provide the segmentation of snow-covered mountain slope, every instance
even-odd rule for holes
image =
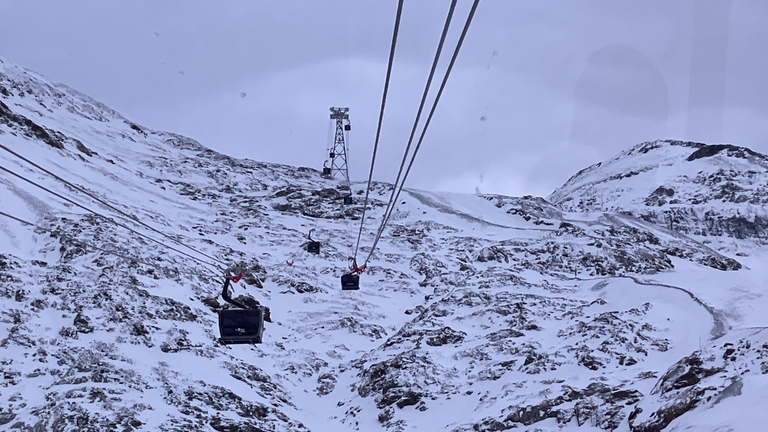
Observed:
[[[739,239],[751,238],[763,243],[768,239],[768,157],[747,148],[724,144],[712,145],[668,140],[643,143],[621,153],[612,159],[588,167],[572,177],[548,198],[551,202],[566,210],[581,211],[628,212],[643,219],[676,231],[696,236],[729,237]]]
[[[185,137],[145,129],[85,96],[0,59],[0,144],[17,155],[0,149],[0,212],[33,223],[33,227],[0,215],[0,429],[19,431],[341,431],[658,430],[712,425],[740,430],[760,430],[746,420],[765,395],[762,371],[768,369],[762,346],[764,318],[767,249],[752,243],[748,256],[727,256],[690,237],[629,214],[558,207],[538,197],[470,196],[406,190],[356,293],[340,290],[339,277],[347,267],[362,212],[364,184],[352,184],[353,205],[343,205],[343,186],[312,169],[254,162],[218,154]],[[217,341],[216,313],[224,268],[237,263],[247,268],[246,277],[234,289],[272,308],[262,345],[225,347]],[[362,237],[362,256],[368,253],[392,185],[375,183]],[[310,229],[322,244],[320,255],[310,255],[299,248]],[[19,155],[87,191],[99,201],[22,160]],[[735,404],[746,407],[738,417]]]

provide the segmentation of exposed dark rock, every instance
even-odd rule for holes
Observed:
[[[715,156],[726,149],[727,157],[745,158],[749,156],[757,158],[766,159],[765,156],[750,149],[743,147],[736,146],[728,144],[719,144],[715,145],[706,145],[693,152],[687,159],[689,161],[693,161],[697,159]]]
[[[330,394],[335,388],[337,380],[336,376],[329,372],[327,372],[320,375],[317,380],[318,386],[316,390],[317,394],[322,396]]]
[[[15,113],[6,105],[0,100],[0,123],[6,125],[12,129],[17,130],[27,137],[40,140],[52,147],[60,149],[64,149],[64,143],[67,139],[64,135],[58,132],[39,125],[22,115]]]
[[[294,195],[301,190],[295,187],[286,187],[288,188],[281,189],[273,193],[272,196],[274,198],[278,198],[285,197],[293,195]],[[297,197],[299,197],[300,198],[304,196],[303,195]]]
[[[0,426],[6,425],[15,419],[17,415],[10,410],[10,409],[6,411],[5,409],[1,408],[0,409]]]
[[[146,138],[147,134],[141,127],[134,123],[127,121],[126,122],[130,127],[133,130],[145,136]]]
[[[675,208],[657,212],[648,212],[641,215],[644,220],[655,223],[685,234],[711,237],[724,236],[740,239],[768,239],[768,218],[756,214],[751,217],[723,215],[710,211],[702,213],[697,213],[690,209],[680,208]]]
[[[411,259],[410,264],[411,269],[424,277],[424,280],[419,285],[423,287],[427,286],[432,279],[439,276],[443,272],[447,270],[445,264],[425,253],[418,253]],[[424,234],[422,231],[422,238]]]
[[[509,256],[505,250],[498,246],[493,246],[486,248],[482,249],[478,254],[476,260],[479,262],[488,262],[493,261],[501,263],[501,262],[508,263],[509,261]]]
[[[381,423],[386,423],[390,421],[394,416],[394,410],[391,406],[387,406],[386,408],[381,411],[380,412],[378,416],[378,421]]]
[[[413,381],[412,374],[417,380],[430,379],[430,375],[422,376],[423,372],[432,373],[439,373],[439,369],[427,355],[413,352],[403,352],[390,359],[376,363],[363,370],[361,381],[357,388],[358,394],[364,398],[374,394],[377,408],[382,409],[395,403],[399,407],[416,404],[423,398],[430,395],[426,391],[426,385]]]
[[[712,406],[726,398],[740,395],[745,377],[754,374],[762,374],[762,368],[755,368],[755,359],[768,358],[768,345],[765,341],[765,336],[759,333],[753,333],[747,338],[739,339],[737,343],[727,342],[721,346],[702,352],[695,352],[683,358],[670,368],[660,379],[648,397],[648,402],[642,401],[633,409],[628,418],[630,429],[634,432],[657,432],[663,430],[673,421],[700,406]]]
[[[637,357],[643,358],[647,356],[649,350],[663,352],[668,350],[670,344],[669,340],[653,336],[656,329],[648,323],[642,321],[642,317],[651,309],[651,305],[647,303],[641,308],[620,312],[616,311],[600,313],[588,320],[577,319],[574,323],[559,332],[557,336],[571,340],[577,340],[574,346],[567,349],[577,358],[577,363],[592,370],[597,370],[604,367],[608,364],[615,362],[622,366],[630,366],[637,363]],[[590,348],[589,341],[599,341],[599,345],[595,348]]]
[[[81,313],[77,313],[74,319],[74,325],[78,332],[86,334],[94,331],[94,327],[92,326],[90,318],[89,318]]]
[[[338,200],[342,199],[343,195],[337,189],[331,188],[326,188],[318,190],[314,190],[310,193],[314,196],[324,199]]]
[[[432,346],[439,346],[458,343],[464,340],[466,333],[462,332],[457,332],[449,327],[443,327],[435,334],[431,336],[426,339],[426,344]]]
[[[524,336],[524,333],[514,329],[504,329],[488,334],[485,337],[491,341],[494,342],[510,338],[518,338]]]
[[[331,329],[336,329],[343,328],[348,330],[352,333],[355,333],[370,337],[373,340],[380,339],[387,334],[386,330],[382,327],[375,324],[365,323],[351,316],[347,316],[340,319],[332,325]]]
[[[520,425],[529,426],[550,418],[555,419],[560,426],[575,420],[578,426],[588,425],[608,430],[615,430],[625,418],[625,412],[629,406],[635,404],[643,396],[637,390],[624,390],[621,386],[611,387],[601,383],[593,383],[585,388],[580,390],[567,386],[562,386],[559,395],[553,398],[544,400],[537,404],[522,406],[511,406],[506,409],[512,411],[502,419],[494,418],[486,418],[481,422],[473,425],[474,431],[501,431],[518,428]]]
[[[301,294],[308,293],[312,294],[320,292],[324,292],[324,290],[318,287],[303,281],[292,281],[290,285],[294,288],[296,292]]]
[[[407,406],[415,405],[421,401],[421,395],[412,391],[405,391],[395,402],[398,408],[403,408]]]
[[[645,200],[645,206],[662,206],[666,204],[668,198],[674,197],[675,191],[671,188],[667,188],[660,186],[650,194]]]
[[[87,148],[81,141],[74,139],[73,140],[76,145],[76,149],[90,157],[94,156],[94,152]]]

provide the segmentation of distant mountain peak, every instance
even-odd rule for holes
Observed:
[[[672,140],[660,140],[638,144],[608,160],[598,163],[579,171],[549,197],[549,201],[566,211],[594,211],[630,213],[641,218],[690,234],[711,235],[725,234],[735,237],[762,237],[768,229],[766,205],[768,205],[768,157],[749,148],[728,144],[710,144]],[[738,229],[732,228],[735,218],[739,218]],[[745,222],[749,225],[748,232],[742,232]],[[690,215],[682,218],[682,213]]]

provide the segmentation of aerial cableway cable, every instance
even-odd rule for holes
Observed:
[[[191,269],[185,270],[173,269],[165,266],[161,266],[156,263],[144,260],[138,257],[129,255],[127,251],[120,251],[116,249],[108,249],[100,247],[88,242],[73,237],[64,233],[58,233],[60,237],[68,239],[74,243],[87,249],[99,251],[127,260],[143,264],[155,269],[164,270],[169,273],[173,273],[184,274],[201,278],[205,277],[208,278],[218,279],[220,277],[216,275],[202,273]],[[53,229],[47,228],[6,213],[0,210],[0,215],[16,221],[24,225],[30,226],[40,231],[47,232],[53,234],[57,232]]]
[[[206,265],[219,271],[223,271],[223,269],[216,265],[208,262],[175,248],[135,230],[128,226],[112,219],[108,218],[93,210],[31,180],[4,167],[0,166],[0,170],[4,171],[33,185],[59,198],[106,220],[131,232],[160,245],[168,249],[172,250],[198,262],[198,263]]]
[[[381,224],[369,253],[361,268],[365,268],[372,256],[384,230],[394,210],[397,201],[420,148],[430,123],[440,99],[446,85],[467,33],[480,0],[474,0],[463,29],[439,89],[412,155],[410,161],[399,185],[395,184],[393,191],[394,199],[390,199],[391,206],[388,206]],[[418,113],[421,114],[421,106]],[[408,147],[412,143],[409,140]],[[431,73],[428,84],[432,77]],[[439,46],[437,59],[439,55]]]
[[[228,270],[225,274],[225,281],[221,294],[224,300],[241,309],[222,309],[218,310],[219,320],[219,330],[221,334],[219,341],[225,344],[242,343],[261,343],[264,329],[264,321],[272,322],[270,318],[269,308],[261,306],[255,309],[250,309],[243,304],[231,298],[229,291],[230,282],[238,282],[244,274],[232,275]],[[186,271],[164,267],[118,251],[105,249],[48,228],[43,227],[0,211],[0,215],[16,221],[22,224],[34,227],[38,230],[59,235],[61,239],[66,238],[83,248],[96,250],[122,258],[132,263],[141,263],[158,270],[164,270],[169,273],[193,275],[202,278],[211,277],[216,280],[220,276],[211,276],[194,271]]]
[[[125,212],[103,200],[82,187],[74,184],[61,177],[1,144],[0,148],[20,159],[69,186],[90,197],[101,204],[117,212],[131,221],[147,228],[178,244],[187,248],[207,258],[220,263],[217,259],[189,245],[184,243],[161,231],[139,220]]]
[[[430,72],[425,87],[407,144],[392,191],[384,213],[384,217],[377,231],[376,239],[373,246],[374,249],[377,242],[383,231],[388,220],[388,216],[390,213],[390,209],[394,207],[398,185],[401,179],[410,150],[427,98],[442,51],[447,34],[451,23],[457,0],[453,0],[450,6],[439,42],[435,54]],[[366,259],[364,265],[369,260]]]
[[[360,244],[363,227],[365,220],[365,215],[369,199],[369,196],[379,140],[390,80],[399,29],[400,22],[404,0],[399,0],[394,26],[387,69],[380,110],[371,163],[361,219],[361,221],[353,257],[353,266],[357,271],[356,259]]]

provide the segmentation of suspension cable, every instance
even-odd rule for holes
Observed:
[[[409,174],[422,143],[441,96],[447,83],[449,77],[459,53],[480,0],[474,0],[473,4],[468,15],[465,25],[460,36],[438,92],[432,106],[415,148],[404,176],[395,196],[394,202],[396,202],[402,190],[408,175]],[[385,215],[384,221],[376,237],[369,253],[362,266],[365,267],[372,256],[385,227],[389,220],[394,209],[394,204],[387,215]]]
[[[380,110],[371,163],[361,219],[355,250],[353,257],[353,262],[355,262],[359,248],[363,228],[365,221],[365,215],[368,203],[377,150],[378,146],[385,107],[395,52],[398,33],[404,0],[399,0],[394,26],[387,69]]]
[[[134,261],[159,270],[164,270],[170,273],[174,272],[179,274],[183,274],[200,277],[208,277],[216,280],[220,277],[191,270],[186,270],[172,269],[164,266],[160,266],[156,264],[138,257],[128,255],[127,253],[117,251],[116,249],[110,250],[95,245],[89,242],[75,238],[65,233],[58,233],[60,237],[68,239],[74,243],[86,248],[99,251],[130,261]],[[58,232],[52,229],[43,227],[4,212],[0,211],[0,215],[16,221],[24,225],[31,226],[38,230],[53,234]]]
[[[41,228],[42,230],[42,227],[38,227],[38,226],[30,222],[23,220],[19,218],[0,211],[0,215],[1,215],[14,220],[24,225],[32,226],[36,228]]]
[[[15,152],[2,144],[0,144],[0,148],[20,159],[69,186],[90,197],[101,204],[119,213],[119,214],[133,222],[143,226],[158,234],[205,257],[221,264],[219,260],[189,245],[184,243],[161,231],[141,221],[98,197],[84,188],[74,184],[61,177],[21,155]]]
[[[171,246],[165,244],[160,241],[146,235],[133,229],[126,225],[112,219],[108,218],[93,210],[62,195],[55,192],[4,167],[0,166],[0,170],[4,171],[29,183],[61,199],[87,211],[119,226],[128,230],[133,233],[190,258],[202,264],[207,265],[219,271],[223,271],[223,269],[216,265],[203,260]]]
[[[448,31],[451,23],[457,0],[452,0],[439,42],[435,54],[429,75],[424,90],[411,132],[403,156],[395,182],[393,184],[393,189],[386,207],[382,221],[377,231],[376,238],[380,237],[384,229],[388,219],[387,215],[390,214],[391,209],[394,205],[396,197],[397,187],[400,181],[418,125],[431,85],[441,54]]]

